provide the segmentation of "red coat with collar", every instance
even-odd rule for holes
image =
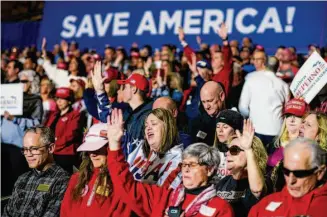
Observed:
[[[164,183],[163,186],[159,187],[155,185],[151,185],[135,181],[132,174],[129,170],[123,154],[121,150],[116,151],[108,151],[108,165],[113,184],[119,188],[119,194],[123,200],[131,206],[134,211],[138,213],[142,212],[142,215],[150,217],[160,217],[165,216],[165,211],[168,207],[169,202],[172,191],[169,187],[169,182]],[[207,204],[203,212],[198,213],[193,217],[202,217],[206,216],[217,217],[233,217],[234,215],[231,206],[224,200],[218,197],[213,197]],[[186,198],[182,204],[182,207],[186,207],[192,200],[192,198],[187,199],[187,195]],[[210,215],[207,213],[210,212]]]
[[[55,124],[55,149],[54,154],[61,155],[75,155],[77,147],[82,143],[83,137],[83,132],[84,130],[82,126],[84,122],[83,117],[79,111],[71,110],[65,114],[57,119],[59,112],[52,113],[49,118],[45,125],[46,126],[50,127]],[[54,122],[57,121],[57,123]]]
[[[248,216],[251,217],[265,217],[288,216],[293,217],[302,215],[314,217],[326,217],[327,213],[327,184],[325,183],[324,185],[314,190],[300,198],[294,198],[288,193],[287,186],[280,192],[275,193],[267,196],[262,199],[259,203],[252,207]],[[272,208],[272,202],[281,203],[274,211],[268,211],[267,208]]]
[[[99,169],[95,169],[90,181],[88,182],[87,187],[85,187],[83,195],[79,201],[73,201],[72,196],[72,189],[76,186],[78,181],[79,173],[75,173],[71,178],[69,183],[63,200],[61,205],[60,216],[63,217],[110,217],[130,217],[131,213],[131,209],[126,206],[120,199],[119,194],[116,193],[115,186],[113,192],[101,203],[98,197],[91,197],[92,190],[94,186],[96,180],[99,174]],[[87,204],[90,200],[89,205]]]

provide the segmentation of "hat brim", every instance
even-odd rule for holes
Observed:
[[[117,84],[123,85],[121,84],[127,84],[128,83],[127,80],[117,80]]]
[[[77,150],[77,152],[88,151],[94,151],[98,150],[107,144],[108,144],[108,141],[106,140],[98,140],[100,141],[89,142],[85,142],[82,144],[81,144]]]
[[[297,117],[301,118],[306,114],[304,113],[290,112],[288,111],[283,113],[284,116],[289,115],[297,116]]]

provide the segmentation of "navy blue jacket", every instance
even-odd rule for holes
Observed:
[[[132,110],[128,104],[124,103],[115,103],[111,104],[105,92],[97,96],[93,89],[84,92],[84,98],[85,104],[89,113],[94,117],[105,123],[107,122],[107,116],[111,114],[113,108],[117,108],[122,109],[123,113],[125,126],[124,127],[125,131],[122,140],[122,146],[125,157],[134,150],[136,146],[141,145],[144,140],[144,122],[147,115],[151,112],[152,108],[153,101],[144,102],[144,103],[134,110]]]

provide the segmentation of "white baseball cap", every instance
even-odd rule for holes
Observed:
[[[78,152],[87,151],[94,151],[98,150],[108,143],[107,132],[107,124],[103,123],[99,123],[92,126],[91,126],[86,135],[84,138],[83,142],[79,147],[77,150]]]

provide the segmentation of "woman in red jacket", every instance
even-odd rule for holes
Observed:
[[[159,187],[155,185],[149,185],[144,183],[136,182],[128,168],[129,167],[125,160],[121,149],[120,142],[123,135],[123,119],[121,110],[114,109],[110,118],[108,116],[108,137],[110,150],[108,154],[108,165],[113,185],[119,189],[119,195],[133,210],[137,209],[142,211],[145,216],[158,217],[165,216],[188,217],[193,216],[197,217],[201,216],[224,217],[234,216],[233,212],[229,204],[217,196],[217,192],[211,182],[219,164],[219,152],[214,148],[210,147],[203,143],[197,143],[190,146],[184,150],[182,158],[182,177],[183,183],[174,190],[169,189],[169,177],[166,181],[163,186]]]
[[[56,94],[56,103],[58,107],[59,111],[51,114],[48,120],[45,125],[51,128],[55,133],[55,145],[54,158],[57,164],[71,174],[73,173],[73,167],[77,162],[76,149],[82,142],[84,126],[83,125],[85,117],[78,111],[74,111],[72,107],[72,103],[74,102],[74,98],[72,90],[63,87],[57,89]]]
[[[107,124],[100,123],[92,126],[89,130],[85,138],[84,143],[76,150],[82,152],[83,158],[79,171],[72,176],[65,194],[61,207],[60,216],[65,217],[81,216],[88,217],[106,217],[110,216],[125,217],[129,217],[131,214],[131,209],[126,206],[120,199],[116,192],[117,192],[113,185],[106,165],[107,157],[107,146],[108,142],[107,137]]]

